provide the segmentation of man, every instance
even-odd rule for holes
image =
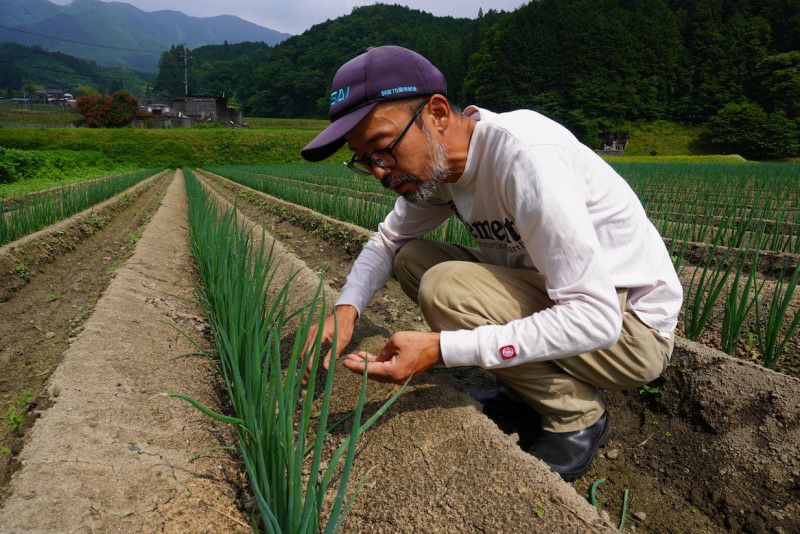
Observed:
[[[611,427],[600,397],[600,389],[633,388],[655,379],[664,369],[673,350],[673,336],[683,292],[665,246],[630,186],[607,164],[560,125],[535,112],[524,110],[500,114],[471,106],[460,115],[447,100],[444,76],[421,55],[398,46],[374,47],[343,65],[335,74],[330,95],[330,125],[302,150],[303,157],[314,162],[326,158],[346,143],[355,154],[348,165],[357,173],[371,175],[400,195],[393,209],[357,258],[332,315],[325,322],[323,338],[331,342],[335,322],[338,326],[338,352],[348,344],[358,315],[393,272],[406,293],[418,303],[433,332],[396,332],[377,356],[363,353],[346,355],[345,367],[361,373],[367,359],[371,379],[401,383],[439,363],[449,366],[477,365],[491,371],[508,390],[486,401],[501,408],[523,403],[539,413],[543,431],[529,450],[569,481],[585,473],[599,448],[610,439]],[[418,239],[454,214],[466,225],[478,245],[477,249]]]

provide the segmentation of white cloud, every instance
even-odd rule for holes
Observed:
[[[347,14],[356,6],[374,4],[376,1],[338,0],[231,0],[223,3],[216,0],[128,0],[126,2],[146,11],[169,10],[181,11],[189,15],[203,17],[225,14],[232,14],[260,25],[280,31],[296,34],[302,33],[312,25]],[[416,9],[427,11],[439,16],[449,16],[474,18],[481,6],[485,12],[490,9],[503,10],[512,10],[523,4],[525,0],[439,0],[435,2],[416,0],[398,0],[397,3]],[[67,4],[71,0],[50,0],[60,4]],[[395,3],[390,0],[384,3]]]

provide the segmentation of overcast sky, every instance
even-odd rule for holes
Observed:
[[[223,2],[216,0],[123,0],[145,11],[170,10],[180,11],[189,15],[202,17],[226,14],[232,14],[254,23],[280,31],[295,34],[301,33],[314,24],[349,13],[354,6],[374,4],[375,1],[341,0],[230,0]],[[439,0],[435,2],[418,0],[389,0],[382,3],[396,3],[430,12],[436,15],[475,18],[480,7],[484,9],[512,10],[526,2],[522,0]],[[62,5],[71,3],[71,0],[50,0]]]

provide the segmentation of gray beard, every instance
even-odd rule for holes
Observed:
[[[426,139],[426,143],[430,157],[428,166],[427,179],[423,180],[417,176],[409,174],[396,177],[384,181],[383,185],[390,188],[405,182],[412,182],[416,184],[416,189],[412,192],[401,194],[409,203],[418,204],[430,199],[436,192],[441,184],[450,176],[450,171],[447,165],[447,149],[446,145],[438,143],[430,134],[426,128],[422,127]]]

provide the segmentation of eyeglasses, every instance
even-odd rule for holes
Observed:
[[[383,169],[389,169],[394,167],[397,163],[396,157],[394,156],[393,151],[397,146],[415,121],[424,107],[428,102],[426,101],[421,104],[412,115],[411,119],[398,136],[387,146],[383,149],[374,151],[362,158],[356,158],[355,154],[346,164],[348,168],[359,175],[368,176],[372,175],[372,167],[376,166]]]

